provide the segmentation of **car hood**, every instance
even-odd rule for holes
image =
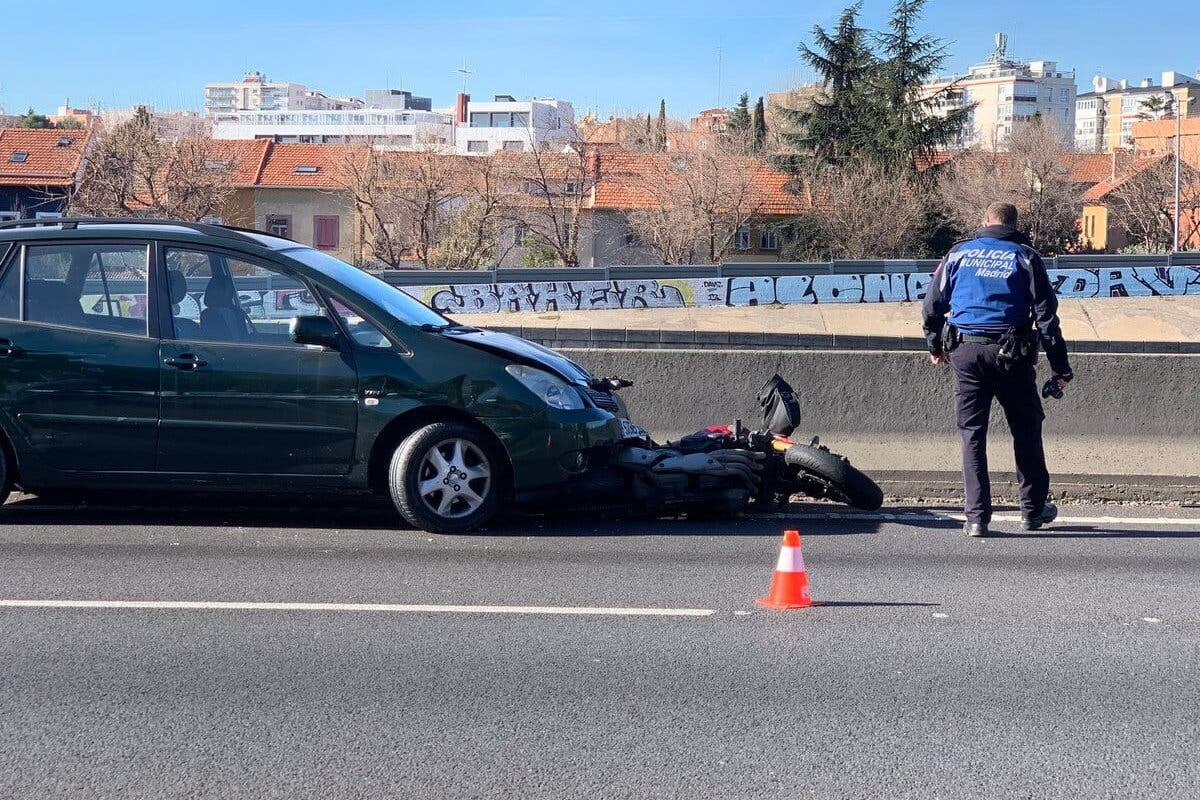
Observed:
[[[554,351],[525,339],[510,334],[478,329],[451,329],[441,332],[442,336],[465,345],[510,359],[514,362],[547,370],[571,383],[587,386],[593,378],[583,367]]]

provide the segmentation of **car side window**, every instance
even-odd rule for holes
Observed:
[[[167,248],[164,259],[166,283],[176,339],[217,343],[231,343],[286,347],[304,347],[291,341],[288,329],[293,317],[305,315],[323,315],[324,311],[305,282],[279,269],[216,252],[175,248]]]
[[[117,244],[84,243],[64,245],[35,245],[25,248],[25,321],[60,325],[83,329],[143,336],[147,335],[147,310],[148,246],[143,244]]]
[[[0,279],[0,319],[14,320],[19,318],[20,268],[19,255],[15,254],[9,260]],[[5,252],[0,249],[0,266],[3,266]]]
[[[395,346],[391,339],[373,323],[365,318],[357,311],[335,296],[327,293],[326,297],[333,309],[356,344],[363,347],[387,349]]]

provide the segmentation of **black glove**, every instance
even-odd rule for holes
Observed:
[[[1042,392],[1042,399],[1051,398],[1060,399],[1064,396],[1063,385],[1070,382],[1073,377],[1070,373],[1065,375],[1055,375],[1048,380],[1043,387]]]

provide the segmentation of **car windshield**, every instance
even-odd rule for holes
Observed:
[[[394,286],[362,270],[318,250],[307,248],[297,248],[286,251],[287,255],[317,270],[362,296],[370,300],[393,317],[410,326],[442,328],[455,324]]]

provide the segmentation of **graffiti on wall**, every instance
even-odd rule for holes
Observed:
[[[441,286],[412,286],[400,288],[436,309],[449,313],[545,312],[550,311],[776,305],[914,302],[923,301],[932,274],[915,272],[767,277],[598,281],[561,281]],[[1154,268],[1121,268],[1049,270],[1050,281],[1061,298],[1076,298],[1200,295],[1200,267]]]

